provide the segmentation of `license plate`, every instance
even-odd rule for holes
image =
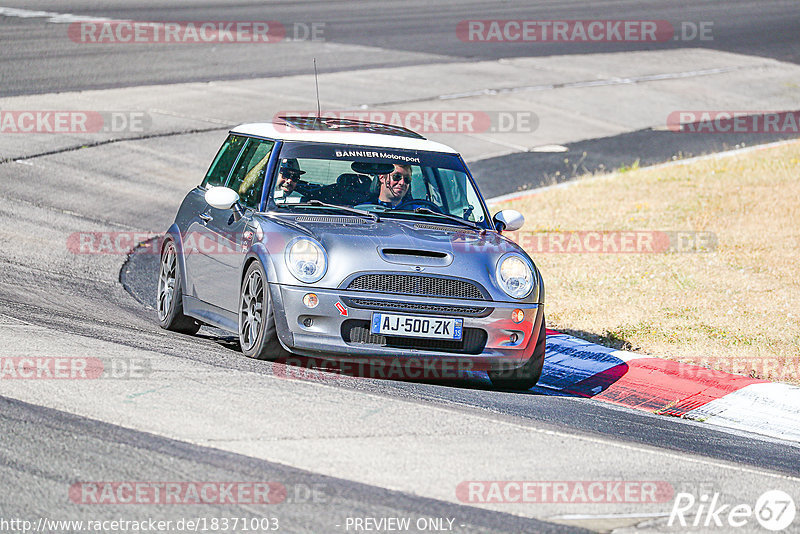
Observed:
[[[374,312],[372,316],[371,333],[378,334],[411,337],[417,337],[456,340],[462,340],[463,319],[457,318],[446,318],[390,314]]]

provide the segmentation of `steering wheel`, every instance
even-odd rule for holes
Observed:
[[[402,202],[394,208],[397,209],[401,209],[413,211],[416,207],[422,207],[427,208],[437,213],[443,213],[440,207],[433,202],[428,200],[420,199],[411,199]]]
[[[366,189],[371,185],[371,180],[368,176],[356,174],[347,173],[340,175],[337,179],[337,183],[340,187],[347,188],[352,188],[361,190]]]

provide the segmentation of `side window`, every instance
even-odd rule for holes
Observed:
[[[423,176],[419,167],[413,166],[412,169],[412,181],[410,185],[410,189],[408,195],[404,198],[423,199],[427,199],[429,192],[427,189],[425,181],[423,180]]]
[[[438,206],[444,207],[443,199],[438,187],[435,175],[430,167],[425,167],[422,171],[423,178],[417,186],[419,193],[415,188],[415,184],[412,180],[412,194],[414,199],[424,199],[432,201]]]
[[[483,222],[483,217],[480,213],[480,202],[473,188],[467,185],[467,174],[447,169],[439,169],[442,187],[447,198],[447,204],[451,214],[475,222]]]
[[[216,156],[205,177],[201,185],[204,187],[209,186],[220,186],[224,185],[231,169],[241,149],[245,145],[246,137],[235,135],[230,135],[223,144]]]
[[[228,186],[239,194],[241,201],[245,206],[257,209],[261,196],[264,184],[266,168],[275,142],[253,139],[249,139],[232,175]]]
[[[466,208],[460,216],[468,220],[475,222],[484,222],[484,217],[479,198],[474,187],[464,185],[467,191],[466,200]],[[466,183],[467,176],[463,173],[463,179]]]

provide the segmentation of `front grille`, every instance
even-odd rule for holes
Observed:
[[[370,333],[370,322],[366,320],[359,320],[351,319],[343,322],[341,328],[341,336],[346,343],[355,344],[368,344],[391,348],[424,350],[475,355],[481,353],[485,347],[488,337],[485,330],[477,328],[464,328],[461,341],[418,338],[411,338],[379,335]]]
[[[369,274],[358,276],[348,285],[347,290],[354,290],[407,295],[416,295],[481,300],[485,297],[479,286],[467,281],[458,279],[395,273]]]
[[[374,309],[394,310],[410,312],[433,313],[474,316],[481,316],[488,315],[489,309],[485,307],[481,307],[435,304],[429,304],[408,302],[366,299],[358,298],[343,298],[352,307]]]

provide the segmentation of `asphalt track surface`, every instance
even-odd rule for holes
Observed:
[[[610,137],[585,140],[565,144],[566,152],[546,153],[520,152],[508,155],[483,159],[472,163],[469,168],[478,182],[483,194],[488,198],[569,181],[586,174],[604,173],[622,168],[653,165],[686,158],[727,151],[748,146],[795,138],[796,133],[758,133],[721,135],[702,133],[678,134],[670,131],[646,129]],[[502,181],[495,177],[506,177]]]
[[[486,382],[465,377],[464,381],[417,383],[359,378],[341,381],[345,387],[357,387],[362,390],[386,394],[389,390],[400,396],[410,396],[428,402],[456,402],[465,408],[476,409],[488,408],[505,416],[528,419],[563,429],[571,429],[598,435],[612,436],[632,442],[665,448],[678,452],[692,453],[795,475],[800,474],[800,446],[786,448],[784,443],[749,437],[746,433],[735,433],[717,430],[699,423],[663,417],[569,396],[555,391],[537,387],[525,393],[499,393],[488,386]],[[121,282],[136,300],[153,310],[155,305],[153,296],[156,292],[159,258],[151,253],[151,247],[136,248],[121,272]],[[200,334],[233,351],[239,351],[238,342],[234,336],[214,328],[204,327]],[[265,363],[261,372],[273,373],[272,364]],[[156,312],[150,311],[147,315],[157,321]]]
[[[358,54],[332,54],[315,47],[297,47],[288,53],[273,55],[268,47],[257,45],[216,46],[212,45],[89,45],[65,43],[66,24],[46,24],[35,18],[0,21],[0,63],[4,64],[0,96],[137,85],[305,74],[311,70],[311,58],[317,56],[320,73],[378,66],[398,66],[448,58],[454,62],[515,57],[613,52],[695,46],[773,58],[789,62],[800,63],[800,6],[790,0],[693,0],[636,2],[564,0],[537,2],[451,1],[433,3],[419,0],[392,4],[376,0],[353,3],[344,1],[248,2],[195,1],[164,4],[158,1],[112,2],[99,7],[94,1],[49,2],[41,0],[3,1],[2,6],[137,21],[274,20],[293,28],[295,24],[324,23],[325,42],[367,47]],[[667,20],[676,27],[685,22],[713,21],[714,41],[659,43],[475,43],[460,41],[455,30],[460,21],[476,19],[568,20],[581,19]],[[396,51],[391,58],[368,53],[374,47]]]
[[[187,163],[179,156],[195,149],[205,154],[217,147],[222,131],[121,143],[1,164],[3,204],[0,219],[17,240],[3,236],[0,311],[11,329],[37,328],[56,337],[74,336],[110,343],[117,347],[151,351],[163,359],[212,365],[215,369],[274,375],[279,365],[242,358],[230,336],[206,329],[194,338],[163,332],[157,326],[152,305],[156,256],[137,252],[117,275],[120,261],[102,258],[96,262],[64,254],[60,227],[132,229],[144,227],[161,230],[170,222],[182,186],[163,184],[167,193],[152,199],[158,181],[145,178],[163,166]],[[77,480],[162,480],[170,475],[189,480],[282,480],[291,490],[318,485],[324,489],[324,502],[296,502],[275,512],[297,532],[325,532],[345,516],[456,516],[468,532],[576,532],[577,528],[421,497],[413,492],[394,491],[208,447],[202,447],[5,396],[0,389],[0,510],[2,517],[117,517],[119,509],[77,507],[65,501],[62,489]],[[101,9],[86,1],[59,3],[57,12],[148,20],[239,19],[326,22],[327,40],[397,50],[398,59],[331,56],[321,70],[348,70],[383,64],[404,65],[427,60],[414,54],[446,55],[464,64],[483,58],[587,52],[566,45],[468,47],[444,29],[466,18],[629,18],[716,21],[720,34],[713,47],[798,63],[798,7],[794,2],[653,2],[646,9],[618,2],[595,2],[589,15],[584,2],[553,2],[537,6],[488,2],[388,6],[383,3],[306,2],[276,4],[267,8],[248,4],[187,3],[171,7],[142,2]],[[526,393],[495,392],[478,380],[447,384],[366,379],[334,380],[321,375],[316,379],[329,388],[343,388],[393,401],[440,407],[465,416],[475,415],[525,427],[624,444],[793,477],[800,477],[800,447],[794,444],[612,406],[587,399],[556,395],[538,388]],[[258,50],[205,50],[215,61],[197,60],[195,50],[128,50],[111,47],[92,49],[61,47],[64,28],[35,19],[0,18],[3,41],[12,36],[11,45],[0,48],[3,69],[2,96],[141,84],[283,75],[305,71],[313,48],[267,62]],[[591,170],[629,164],[638,147],[662,145],[659,132],[644,131],[609,140],[586,141],[586,146],[602,146],[596,157],[581,163]],[[229,507],[176,510],[166,507],[150,511],[163,519],[199,515],[235,515],[249,512]],[[522,155],[475,163],[474,168],[507,170],[527,166]],[[617,457],[619,477],[629,477],[645,469]],[[553,170],[542,173],[544,183],[561,170],[556,156],[539,155]],[[28,9],[55,10],[50,2],[5,3]],[[701,152],[688,135],[677,150]],[[668,149],[642,160],[642,164],[669,159]],[[687,462],[682,480],[692,482],[699,476]],[[80,182],[87,177],[109,177],[94,188]],[[58,344],[39,346],[31,340],[31,349],[58,352]],[[569,446],[564,446],[551,460],[569,458]],[[709,150],[728,148],[709,137]],[[725,480],[735,486],[739,476],[730,471]],[[145,183],[129,184],[131,174]],[[732,146],[750,140],[727,139]],[[153,158],[142,164],[142,153]]]
[[[56,493],[60,485],[74,483],[67,473],[74,471],[89,474],[92,480],[161,480],[166,472],[179,473],[193,480],[281,480],[286,489],[286,506],[268,516],[278,518],[282,525],[292,525],[292,531],[324,532],[341,522],[342,510],[353,516],[385,516],[399,517],[416,516],[455,517],[471,526],[467,532],[499,532],[516,533],[530,531],[553,533],[575,531],[566,527],[500,513],[489,513],[466,506],[459,506],[323,476],[273,463],[208,448],[200,447],[79,417],[66,413],[0,397],[6,446],[11,452],[3,455],[4,468],[16,473],[15,498],[2,500],[3,517],[27,517],[34,511],[31,507],[45,493]],[[233,506],[228,504],[166,508],[158,514],[159,519],[177,521],[188,516],[205,517],[241,517],[251,515],[247,505]],[[54,502],[35,511],[48,518],[67,517],[75,512],[73,502]],[[124,462],[110,462],[106,450],[128,459]],[[30,449],[40,452],[42,456],[31,456]],[[6,495],[10,495],[13,487],[5,486]],[[30,432],[32,425],[39,430],[35,434]]]

